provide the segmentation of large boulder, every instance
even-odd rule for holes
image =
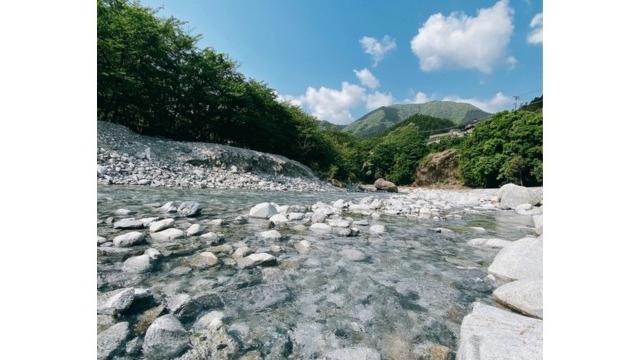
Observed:
[[[250,209],[249,216],[255,218],[268,219],[278,213],[276,206],[272,203],[265,202],[256,205]]]
[[[499,189],[498,196],[500,200],[500,208],[505,209],[511,209],[515,210],[520,204],[529,204],[535,206],[539,204],[542,199],[541,193],[525,187],[510,183],[505,185],[504,185]]]
[[[378,178],[374,183],[374,186],[377,190],[381,190],[389,192],[398,192],[398,189],[396,185],[392,182],[386,180],[382,178]]]
[[[153,264],[150,256],[146,254],[142,254],[144,255],[135,256],[127,258],[122,265],[122,271],[130,273],[143,273],[151,270]]]
[[[528,237],[513,242],[500,250],[489,267],[488,272],[504,280],[509,281],[524,279],[542,279],[543,275],[543,236],[535,238]]]
[[[106,359],[111,358],[118,352],[123,350],[130,333],[128,322],[121,322],[111,326],[97,335],[97,359]]]
[[[140,244],[140,243],[144,242],[144,234],[137,231],[133,231],[115,237],[113,240],[113,244],[117,247],[128,247]]]
[[[542,320],[527,317],[480,303],[474,303],[472,312],[464,318],[461,327],[459,346],[456,360],[541,360],[543,355],[543,324]]]
[[[186,201],[182,203],[181,204],[177,210],[179,214],[186,217],[191,216],[195,216],[199,214],[202,208],[200,204],[194,201]]]
[[[178,319],[173,314],[167,314],[156,319],[151,325],[146,332],[143,345],[143,351],[145,358],[152,359],[173,359],[177,358],[185,352],[189,347],[189,338],[188,333]]]
[[[543,282],[541,278],[537,280],[518,280],[501,286],[494,291],[493,295],[496,300],[502,304],[526,315],[542,319],[543,317]]]

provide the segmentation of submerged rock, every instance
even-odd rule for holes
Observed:
[[[120,351],[124,350],[126,339],[130,336],[129,324],[126,322],[120,322],[111,326],[97,335],[97,359],[110,359]]]
[[[145,336],[143,346],[143,352],[146,358],[153,359],[174,359],[178,357],[188,350],[189,346],[189,337],[187,332],[177,318],[173,314],[169,314],[160,317],[155,320],[148,329]]]

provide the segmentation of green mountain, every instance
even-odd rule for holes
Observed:
[[[362,138],[366,138],[379,135],[383,133],[392,126],[416,114],[426,115],[436,118],[451,120],[454,124],[459,125],[465,124],[475,119],[480,120],[492,115],[468,103],[461,103],[449,101],[432,101],[421,104],[397,104],[385,107],[381,107],[367,114],[345,127],[342,131],[349,132],[358,137]]]

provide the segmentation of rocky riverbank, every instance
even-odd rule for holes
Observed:
[[[98,196],[98,251],[97,336],[98,359],[204,359],[208,358],[259,359],[370,359],[393,358],[439,359],[542,359],[542,188],[529,189],[509,184],[500,189],[455,190],[401,189],[400,194],[370,193],[356,197],[317,179],[307,167],[282,157],[220,145],[176,142],[136,135],[120,125],[98,122],[98,185],[133,185],[137,188],[186,188],[185,198],[146,198],[136,192],[121,199],[114,195]],[[243,199],[224,206],[210,201],[204,192],[196,202],[192,191],[235,189],[326,193],[327,198],[313,203],[283,202],[281,195],[265,193],[266,201],[248,203]],[[497,230],[467,223],[465,219],[496,213],[517,238],[492,236]]]
[[[136,185],[159,187],[170,187],[288,191],[339,191],[339,189],[318,179],[309,168],[298,162],[276,155],[218,144],[183,142],[139,135],[121,125],[101,121],[97,121],[97,184]]]

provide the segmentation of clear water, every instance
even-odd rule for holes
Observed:
[[[232,265],[220,265],[211,269],[182,272],[187,258],[206,249],[209,245],[195,237],[180,240],[175,252],[163,259],[155,271],[144,274],[125,274],[119,269],[126,256],[142,253],[149,245],[136,246],[129,255],[98,255],[98,294],[119,288],[132,286],[152,289],[158,299],[167,299],[174,294],[187,293],[193,296],[214,292],[223,302],[216,308],[225,314],[223,321],[229,332],[238,338],[241,344],[240,354],[257,349],[264,358],[289,358],[296,359],[319,358],[328,351],[351,346],[373,347],[386,358],[411,358],[420,349],[437,343],[456,350],[462,317],[470,311],[470,306],[475,300],[491,304],[494,285],[486,279],[487,268],[499,250],[471,247],[465,243],[472,238],[489,237],[517,240],[531,232],[530,219],[513,213],[453,206],[441,211],[441,221],[412,217],[383,215],[378,219],[344,212],[342,218],[366,219],[370,225],[383,224],[387,231],[381,235],[368,234],[368,226],[360,226],[360,236],[349,237],[277,228],[286,238],[278,241],[263,240],[256,234],[267,229],[266,220],[251,219],[245,225],[230,225],[222,229],[227,244],[244,244],[257,252],[266,252],[274,244],[281,247],[277,266],[240,269]],[[230,221],[240,215],[248,215],[250,207],[262,202],[274,202],[280,205],[311,205],[319,201],[327,203],[340,199],[356,203],[368,196],[384,199],[403,195],[339,192],[331,193],[258,192],[253,191],[101,186],[97,190],[98,235],[111,239],[122,232],[101,221],[114,216],[114,211],[123,208],[134,211],[129,217],[163,216],[154,209],[169,201],[197,201],[204,207],[197,218],[177,218],[177,226],[205,222],[218,218]],[[311,243],[311,252],[301,255],[293,245],[304,239]],[[354,249],[364,253],[363,259],[351,260],[346,254]],[[436,233],[435,228],[450,228],[454,233]],[[137,314],[123,317],[134,326]],[[487,233],[479,234],[470,227],[483,227]]]

